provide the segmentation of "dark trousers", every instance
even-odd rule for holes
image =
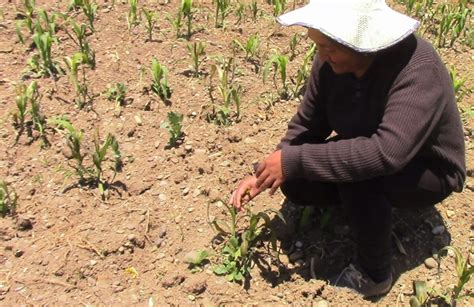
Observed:
[[[441,201],[451,193],[436,164],[419,157],[414,159],[401,171],[392,175],[359,182],[347,183],[332,183],[303,180],[291,180],[283,182],[281,189],[284,195],[292,202],[299,205],[323,207],[335,205],[341,205],[348,218],[350,226],[356,242],[358,262],[371,278],[378,282],[387,278],[391,270],[391,239],[392,207],[415,208],[426,206],[431,206]]]

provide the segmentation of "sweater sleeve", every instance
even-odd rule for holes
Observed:
[[[314,62],[313,63],[309,79],[303,100],[299,106],[296,114],[292,118],[288,125],[288,128],[285,136],[281,140],[277,146],[277,150],[289,145],[293,140],[304,133],[315,143],[322,142],[328,137],[332,130],[329,126],[326,115],[323,99],[319,89],[320,71],[323,64],[316,55]]]
[[[432,132],[440,118],[446,103],[445,95],[451,94],[452,90],[446,86],[438,67],[432,63],[424,63],[407,69],[401,72],[394,82],[388,94],[388,98],[382,119],[375,133],[368,137],[359,137],[320,144],[305,144],[297,146],[287,146],[282,148],[282,166],[285,179],[304,178],[312,180],[332,182],[354,182],[391,174],[400,170],[415,156]]]

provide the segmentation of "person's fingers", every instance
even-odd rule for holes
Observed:
[[[274,177],[268,176],[265,180],[260,187],[260,188],[262,191],[266,189],[271,187],[275,181],[276,179],[272,178]]]
[[[270,195],[274,195],[274,194],[276,191],[280,186],[282,182],[281,180],[275,180],[269,192]]]
[[[258,178],[265,169],[265,161],[264,161],[259,164],[257,169],[255,173],[255,176]]]
[[[257,177],[256,186],[257,188],[262,190],[264,189],[261,189],[262,184],[266,181],[270,174],[268,172],[264,171],[258,176]]]

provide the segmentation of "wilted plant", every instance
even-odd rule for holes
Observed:
[[[199,75],[199,66],[203,60],[201,56],[205,55],[205,45],[201,42],[195,42],[187,45],[187,48],[191,56],[193,62],[192,67],[194,71],[194,75],[197,76]]]
[[[0,181],[0,214],[3,218],[4,217],[8,214],[13,215],[16,213],[17,204],[17,200],[18,198],[16,192],[13,190],[9,190],[7,183],[3,181]]]
[[[255,34],[249,37],[244,46],[238,39],[234,39],[233,42],[235,44],[246,53],[245,57],[247,61],[248,60],[254,59],[258,57],[260,49],[260,40],[259,36]]]
[[[178,140],[182,139],[183,135],[182,129],[182,125],[183,115],[179,113],[172,112],[168,112],[167,117],[167,121],[163,122],[160,127],[166,129],[169,133],[170,137],[168,143],[169,146],[172,147],[176,146]]]
[[[272,77],[276,87],[276,75],[279,70],[280,74],[280,77],[282,85],[281,94],[282,97],[288,97],[287,78],[287,72],[288,56],[276,54],[271,57],[267,62],[264,68],[263,73],[263,81],[265,82],[268,76],[270,70],[273,66],[274,73]]]
[[[156,19],[155,17],[156,15],[154,11],[143,8],[142,11],[145,16],[146,22],[145,26],[148,36],[148,41],[152,41],[153,30],[156,23]]]
[[[152,60],[151,74],[152,72],[152,83],[151,87],[152,91],[158,95],[163,101],[167,100],[171,97],[172,93],[170,88],[168,85],[168,71],[166,67],[162,65],[154,58]]]
[[[92,32],[95,32],[94,26],[94,22],[96,17],[97,8],[98,8],[97,4],[93,2],[90,1],[92,0],[81,0],[83,1],[82,10],[84,14],[87,18],[89,23],[89,26]]]
[[[224,27],[224,21],[230,12],[230,0],[213,0],[213,4],[214,2],[216,6],[215,17],[215,27]]]
[[[108,89],[105,94],[106,99],[110,101],[114,101],[116,105],[117,108],[125,104],[125,100],[127,91],[127,87],[122,83],[117,83],[113,86],[108,85]]]
[[[129,9],[127,17],[127,22],[129,31],[132,27],[133,27],[138,24],[138,0],[129,0]]]
[[[225,275],[228,281],[240,282],[249,276],[254,257],[257,251],[257,244],[264,243],[269,239],[273,252],[278,253],[276,242],[276,237],[270,228],[270,223],[271,219],[269,214],[273,213],[284,222],[286,222],[280,212],[273,210],[266,210],[255,214],[247,207],[245,213],[240,216],[234,207],[230,206],[226,206],[230,216],[229,222],[223,220],[215,219],[211,220],[208,213],[208,217],[209,223],[218,233],[226,238],[224,245],[221,251],[221,264],[214,267],[213,272],[217,275]],[[242,225],[242,219],[249,222],[243,229],[238,229],[238,225]]]

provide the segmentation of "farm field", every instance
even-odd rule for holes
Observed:
[[[276,21],[274,16],[307,2],[290,0],[281,8],[278,1],[217,1],[230,7],[218,10],[214,1],[194,1],[190,10],[183,9],[179,19],[180,0],[24,1],[0,0],[0,205],[0,288],[0,305],[191,305],[315,305],[319,306],[374,305],[407,306],[414,293],[413,281],[426,281],[428,288],[449,292],[457,283],[454,252],[442,258],[437,252],[446,245],[455,246],[471,267],[474,263],[474,103],[472,3],[465,1],[388,1],[391,7],[423,20],[420,34],[433,42],[451,73],[464,126],[468,175],[465,188],[428,211],[394,211],[394,269],[396,280],[390,294],[375,300],[366,300],[350,292],[327,286],[326,277],[345,266],[353,254],[349,228],[338,210],[315,212],[289,207],[280,191],[271,197],[265,192],[249,204],[252,213],[269,213],[258,221],[272,228],[280,256],[272,249],[270,234],[249,248],[252,262],[247,264],[248,276],[239,282],[241,272],[222,265],[229,236],[217,233],[216,225],[232,224],[226,202],[239,180],[251,173],[253,165],[275,149],[300,101],[315,50],[302,27],[283,28]],[[474,293],[473,280],[464,285],[463,293]],[[473,298],[458,301],[458,306],[473,306]],[[240,219],[239,230],[249,225],[249,217]],[[280,210],[286,224],[274,213]]]

